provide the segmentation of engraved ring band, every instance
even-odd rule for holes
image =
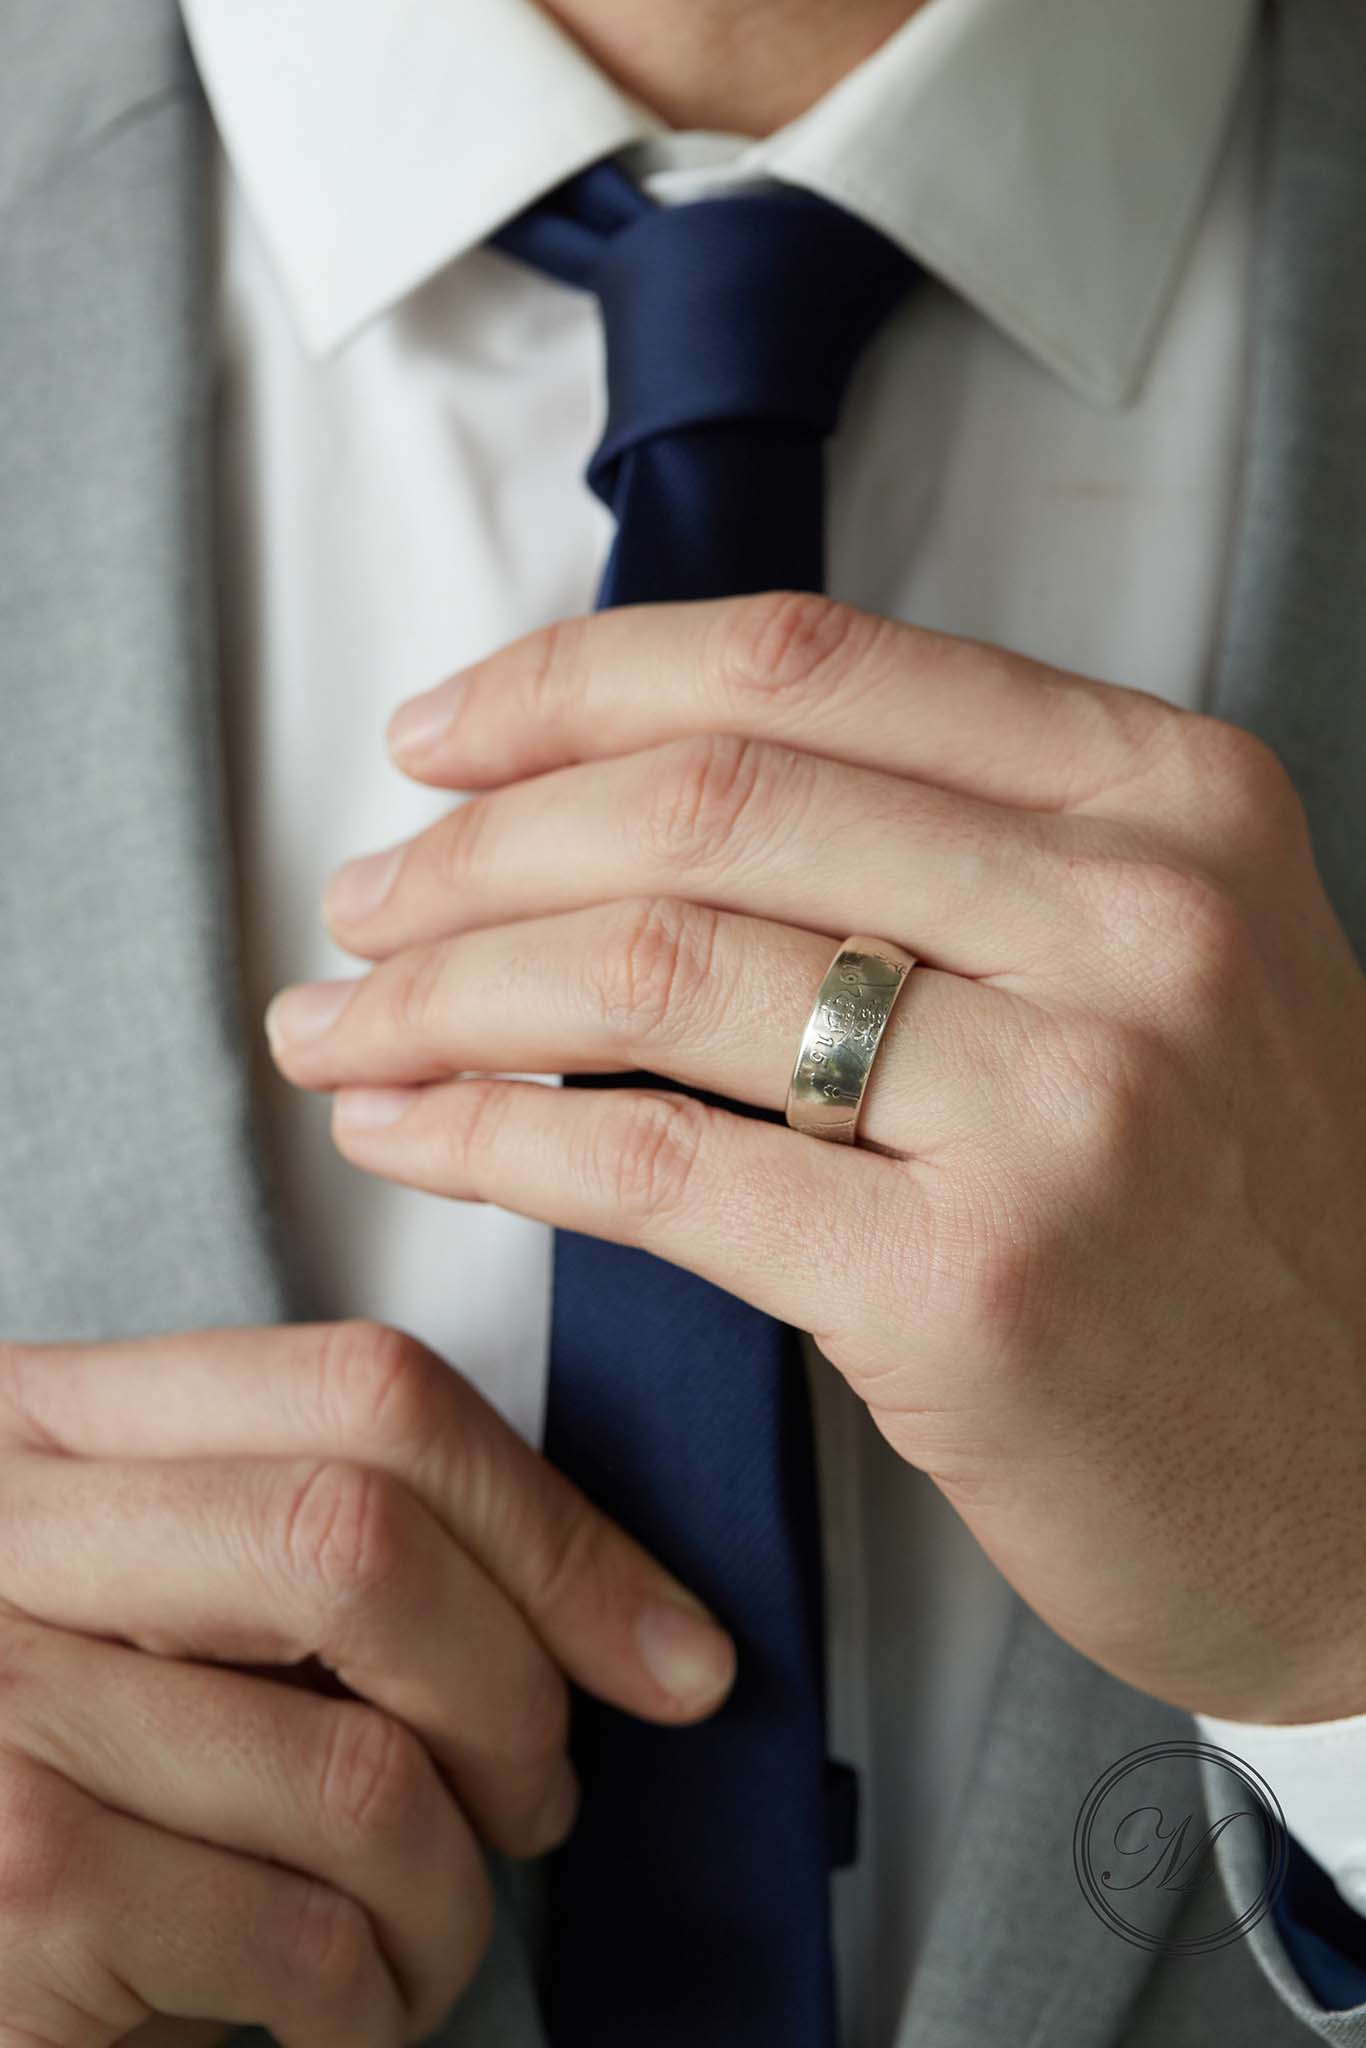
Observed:
[[[891,1012],[916,958],[894,944],[866,935],[853,935],[840,946],[821,983],[801,1041],[787,1095],[785,1118],[792,1130],[831,1142],[854,1145],[861,1107],[871,1070]]]

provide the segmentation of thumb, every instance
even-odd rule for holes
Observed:
[[[405,1475],[427,1505],[473,1554],[518,1607],[555,1661],[581,1688],[652,1721],[691,1721],[715,1710],[731,1688],[737,1663],[732,1639],[696,1597],[546,1459],[535,1452],[469,1383],[446,1368],[452,1399],[452,1427],[430,1442],[427,1471]]]

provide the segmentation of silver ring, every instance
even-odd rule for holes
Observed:
[[[831,1142],[853,1145],[866,1087],[890,1014],[916,959],[897,945],[865,935],[854,935],[838,949],[821,984],[802,1037],[787,1094],[785,1118],[791,1129]]]

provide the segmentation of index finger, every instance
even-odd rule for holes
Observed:
[[[1184,714],[1145,692],[1096,682],[990,646],[878,617],[811,593],[777,592],[754,597],[613,608],[534,631],[397,709],[386,734],[395,762],[415,780],[453,789],[485,788],[576,762],[632,752],[701,732],[758,737],[1023,808],[1066,809],[1133,773],[1137,749]]]
[[[691,1593],[524,1441],[466,1380],[407,1332],[359,1318],[339,1322],[207,1329],[93,1343],[41,1343],[0,1346],[0,1429],[28,1447],[92,1458],[161,1458],[334,1456],[384,1469],[400,1479],[497,1582],[562,1669],[583,1687],[626,1710],[656,1721],[689,1722],[716,1708],[735,1675],[731,1640]]]

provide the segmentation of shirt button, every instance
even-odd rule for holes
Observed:
[[[1336,1873],[1337,1888],[1347,1903],[1360,1913],[1366,1914],[1366,1850],[1353,1855]]]

